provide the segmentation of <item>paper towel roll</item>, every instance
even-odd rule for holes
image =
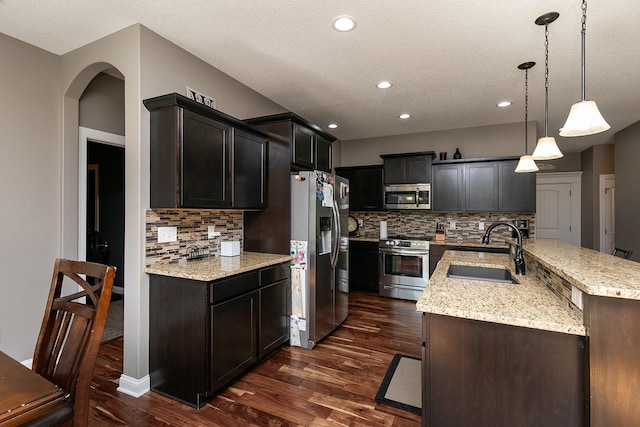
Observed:
[[[380,239],[386,239],[387,237],[387,221],[380,221]]]

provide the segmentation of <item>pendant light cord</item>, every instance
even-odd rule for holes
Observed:
[[[587,7],[587,1],[583,0],[582,5],[581,38],[581,100],[584,101],[586,100],[586,96],[585,79],[586,75],[585,71],[586,67],[586,47],[586,23],[587,15],[586,17]]]
[[[548,99],[549,85],[548,81],[549,69],[548,61],[549,55],[549,44],[548,37],[549,33],[548,28],[548,24],[545,24],[545,137],[548,137]]]
[[[525,127],[525,155],[528,154],[528,73],[529,69],[525,69],[525,123],[524,121]]]

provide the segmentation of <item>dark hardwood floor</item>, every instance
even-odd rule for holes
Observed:
[[[96,367],[91,395],[90,426],[128,425],[133,426],[382,426],[420,426],[420,416],[378,403],[374,398],[394,354],[399,353],[417,357],[421,357],[421,319],[414,302],[382,298],[371,294],[351,293],[349,316],[342,326],[311,350],[294,347],[285,347],[232,384],[199,410],[186,406],[151,391],[138,399],[116,391],[122,370],[122,337],[102,344]]]

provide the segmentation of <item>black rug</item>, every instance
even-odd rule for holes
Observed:
[[[395,354],[375,398],[377,402],[420,415],[422,411],[421,408],[421,363],[420,359],[400,354]]]

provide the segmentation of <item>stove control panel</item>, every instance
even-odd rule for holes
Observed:
[[[429,249],[429,241],[425,240],[384,240],[380,242],[380,247],[391,247],[417,249]]]

